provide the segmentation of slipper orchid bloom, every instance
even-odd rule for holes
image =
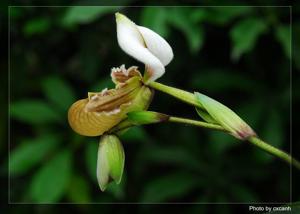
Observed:
[[[68,112],[68,120],[71,127],[74,131],[81,135],[88,136],[102,136],[100,140],[98,152],[97,167],[97,177],[100,189],[104,191],[110,181],[114,180],[116,183],[120,183],[123,171],[125,158],[123,147],[117,136],[109,132],[122,121],[127,118],[127,113],[134,111],[138,111],[147,110],[153,95],[153,91],[146,84],[154,81],[165,73],[165,66],[173,59],[173,53],[169,44],[161,37],[150,29],[136,25],[124,15],[116,12],[117,34],[118,42],[120,46],[125,52],[139,61],[145,64],[146,71],[143,78],[136,65],[126,69],[124,64],[117,68],[112,68],[111,73],[112,80],[115,84],[115,88],[109,90],[105,89],[99,92],[89,92],[87,98],[79,100],[72,105]]]
[[[163,75],[165,71],[165,66],[168,65],[173,58],[173,53],[172,49],[168,43],[159,35],[153,31],[145,27],[139,26],[122,14],[116,12],[117,31],[117,35],[119,46],[129,55],[141,62],[145,64],[146,70],[144,76],[144,81],[146,84],[157,79]]]
[[[152,96],[152,91],[145,84],[155,80],[163,75],[165,71],[165,66],[173,59],[173,52],[171,47],[163,38],[153,31],[145,27],[139,26],[120,13],[116,13],[117,33],[117,37],[119,45],[126,53],[145,64],[146,70],[143,78],[136,65],[126,69],[124,65],[118,68],[112,68],[111,74],[112,80],[116,85],[115,89],[105,89],[100,92],[89,92],[87,98],[75,102],[70,108],[68,114],[69,123],[73,130],[79,134],[86,136],[97,136],[101,135],[115,126],[120,122],[127,117],[127,113],[131,111],[146,110],[150,103]]]

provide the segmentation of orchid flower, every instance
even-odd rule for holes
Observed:
[[[144,81],[146,84],[150,82],[154,81],[160,77],[165,73],[165,66],[168,65],[173,58],[173,53],[172,49],[168,43],[159,35],[153,31],[148,28],[141,26],[136,25],[135,23],[122,14],[116,12],[117,33],[117,37],[119,45],[126,53],[141,62],[145,64],[146,70],[144,76]]]
[[[161,84],[155,81],[165,73],[165,66],[168,65],[173,58],[173,52],[171,47],[163,38],[153,31],[145,27],[139,26],[120,13],[116,13],[117,33],[117,39],[120,46],[127,54],[145,64],[145,70],[143,78],[137,66],[132,66],[126,69],[124,65],[111,69],[111,77],[115,85],[114,89],[104,89],[99,92],[88,92],[86,98],[79,100],[72,105],[68,112],[68,120],[71,127],[74,131],[81,135],[88,136],[101,136],[98,150],[97,167],[96,171],[98,183],[101,190],[104,191],[109,183],[114,180],[117,184],[121,182],[124,167],[125,155],[123,147],[118,137],[118,135],[132,126],[163,122],[171,122],[187,124],[224,132],[230,134],[240,140],[247,141],[260,148],[284,160],[300,169],[300,162],[291,158],[291,156],[259,139],[256,134],[249,125],[245,122],[233,111],[221,103],[211,98],[197,92],[192,93],[179,89]],[[199,115],[205,121],[199,121],[183,118],[176,117],[156,112],[147,111],[152,99],[154,89],[168,94],[182,101],[195,107]]]
[[[87,136],[98,136],[109,130],[121,121],[126,118],[126,114],[130,111],[139,110],[146,110],[150,103],[152,94],[149,88],[143,84],[152,82],[163,75],[165,71],[165,66],[173,59],[173,52],[171,47],[163,38],[153,31],[145,27],[138,26],[125,16],[116,12],[117,34],[118,42],[121,48],[127,53],[141,62],[145,63],[146,71],[143,79],[137,67],[132,65],[128,70],[123,65],[118,68],[112,68],[111,73],[112,81],[116,84],[116,88],[109,90],[105,89],[100,92],[88,92],[88,98],[77,101],[71,107],[68,115],[70,126],[78,133]]]
[[[165,66],[173,59],[173,53],[169,44],[160,36],[148,28],[137,26],[133,22],[123,15],[116,13],[117,31],[117,36],[120,47],[127,53],[146,65],[146,71],[143,79],[141,74],[136,66],[132,66],[126,70],[125,65],[111,69],[111,74],[112,80],[115,84],[115,89],[104,89],[99,92],[89,92],[86,98],[79,100],[72,105],[68,112],[68,120],[71,127],[74,131],[81,135],[88,136],[99,136],[103,135],[100,140],[97,164],[97,177],[100,188],[103,192],[111,178],[118,183],[120,182],[124,165],[124,152],[117,152],[122,150],[122,146],[117,136],[105,134],[121,122],[127,118],[127,113],[134,111],[147,110],[152,98],[153,90],[148,87],[146,83],[152,82],[163,75],[165,71]],[[116,157],[122,154],[116,163],[112,157]]]

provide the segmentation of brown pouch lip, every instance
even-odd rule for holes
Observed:
[[[141,80],[137,77],[132,77],[132,78],[128,80],[120,87],[113,89],[103,91],[90,96],[89,102],[86,104],[85,109],[88,112],[100,112],[104,111],[108,112],[113,110],[117,108],[121,105],[130,102],[138,92],[142,85]]]

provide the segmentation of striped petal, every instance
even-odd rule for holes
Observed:
[[[128,80],[121,86],[117,88],[103,91],[98,93],[89,93],[88,98],[79,100],[71,106],[68,112],[68,120],[71,127],[74,131],[81,135],[88,136],[98,136],[109,130],[127,117],[126,114],[131,111],[144,110],[148,108],[152,98],[152,91],[147,87],[140,84],[140,77],[136,76]]]

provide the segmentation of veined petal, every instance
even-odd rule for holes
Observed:
[[[144,110],[148,108],[152,98],[152,91],[147,86],[141,85],[141,76],[134,76],[123,83],[123,85],[114,89],[107,90],[97,93],[90,92],[87,99],[82,99],[74,103],[70,108],[68,112],[68,120],[72,129],[79,134],[86,136],[98,136],[107,131],[127,117],[127,112],[133,111]]]
[[[141,33],[147,48],[148,48],[148,50],[160,60],[164,66],[168,65],[173,58],[173,53],[172,49],[166,40],[164,39],[158,34],[148,28],[141,26],[137,26],[139,31]]]
[[[152,53],[147,48],[144,40],[142,35],[138,29],[137,25],[125,16],[119,13],[116,13],[117,31],[117,37],[119,45],[126,53],[139,61],[143,63],[150,68],[148,72],[147,82],[153,81],[160,77],[164,74],[165,70],[163,63]]]

